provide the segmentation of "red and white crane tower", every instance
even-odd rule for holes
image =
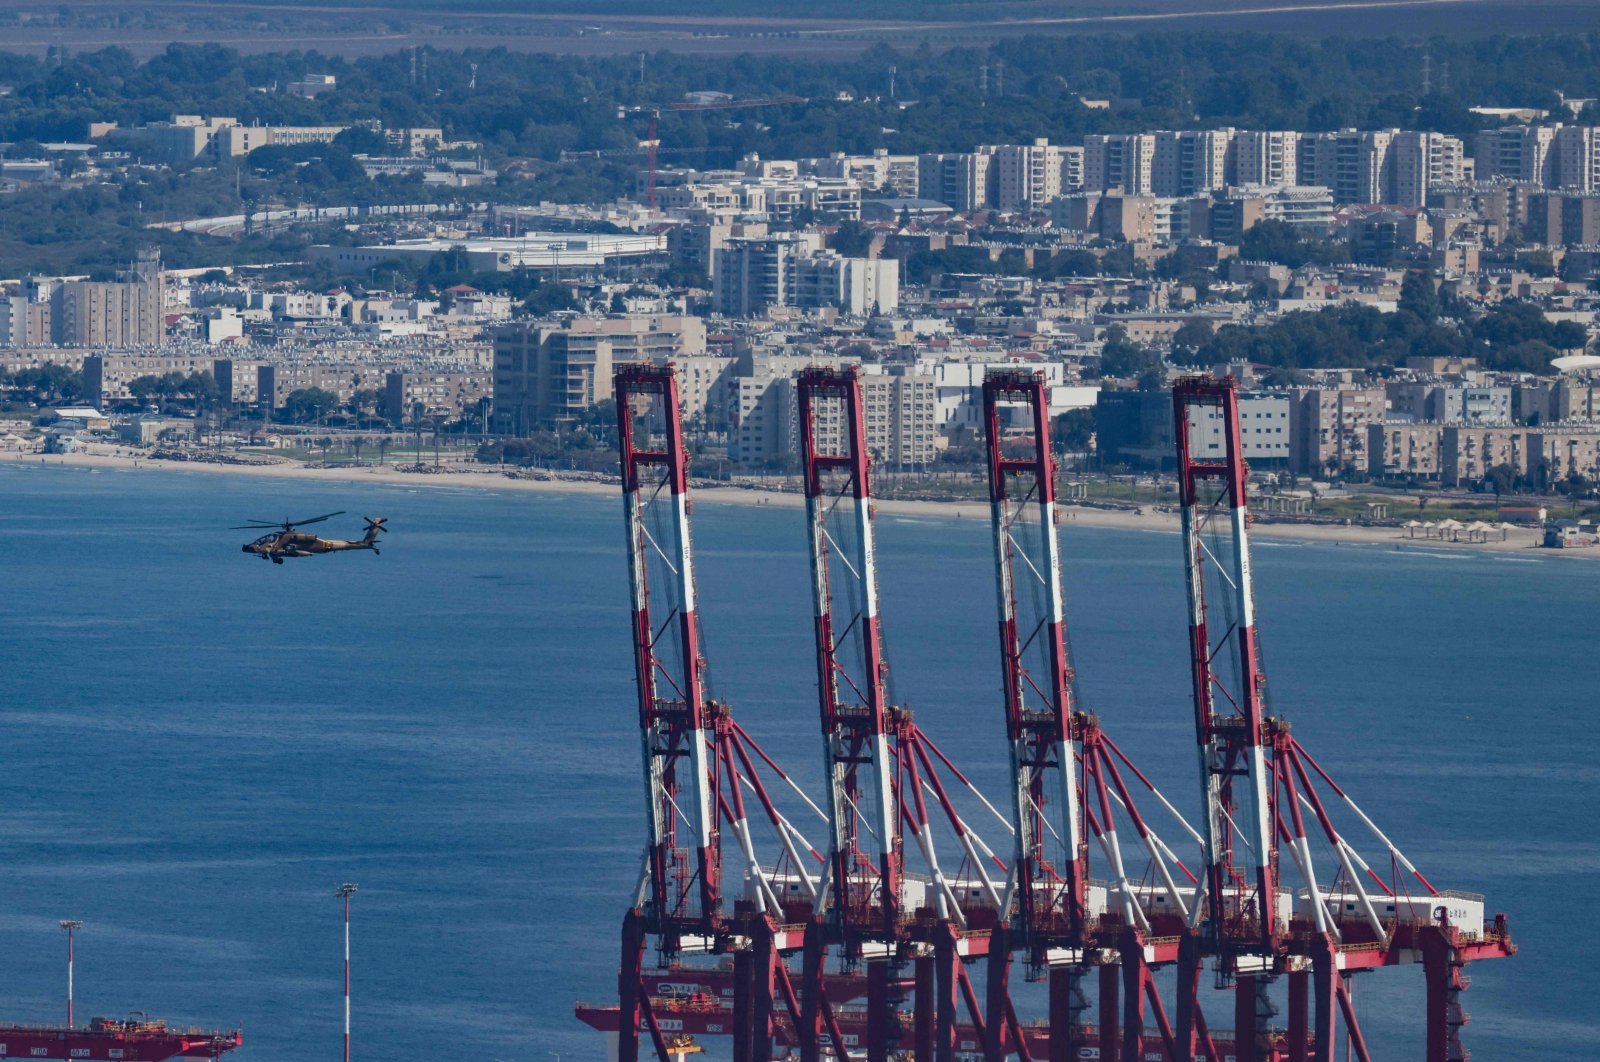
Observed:
[[[818,893],[818,882],[805,865],[821,858],[779,809],[757,771],[763,763],[809,805],[809,799],[734,719],[729,708],[708,696],[697,614],[687,469],[677,385],[671,366],[629,365],[618,368],[615,383],[633,618],[633,638],[647,812],[644,866],[633,907],[624,920],[619,986],[619,1053],[624,1062],[636,1062],[641,1028],[648,1031],[661,1062],[667,1061],[668,1044],[656,1009],[672,1005],[651,991],[663,977],[645,975],[643,953],[647,937],[655,937],[669,981],[684,982],[670,972],[683,955],[733,954],[735,1057],[740,1062],[771,1057],[774,993],[780,991],[793,1016],[799,1012],[780,953],[800,948],[804,930],[786,917],[785,897],[794,890],[809,904]],[[746,790],[756,799],[783,852],[769,867],[757,856],[745,803]],[[723,826],[735,840],[737,859],[724,860]],[[697,971],[715,984],[715,971]]]
[[[915,962],[915,1057],[947,1061],[955,1055],[958,996],[963,997],[976,1035],[985,1037],[983,1010],[962,959],[983,956],[1003,897],[989,867],[1005,872],[1005,866],[958,814],[939,767],[1005,821],[916,725],[909,711],[891,703],[879,615],[867,438],[861,383],[854,369],[809,368],[797,377],[799,426],[813,579],[816,651],[830,833],[824,885],[808,929],[803,970],[801,1052],[804,1062],[821,1058],[824,1030],[841,1058],[839,1027],[822,987],[825,949],[838,944],[847,968],[866,964],[868,990],[867,1059],[882,1062],[900,1042],[892,993],[900,985],[895,970],[908,958]],[[962,853],[962,864],[952,875],[941,866],[924,795],[936,800]],[[999,1008],[1010,1040],[1022,1045],[1022,1030],[1008,999]],[[905,873],[905,834],[919,852],[925,876]]]
[[[1421,962],[1427,979],[1427,1062],[1464,1062],[1458,1031],[1467,1019],[1458,999],[1467,982],[1461,971],[1469,961],[1515,954],[1504,915],[1485,923],[1482,896],[1437,889],[1295,739],[1287,720],[1268,714],[1266,682],[1255,624],[1244,447],[1236,383],[1230,378],[1194,377],[1174,386],[1174,418],[1189,608],[1191,670],[1204,817],[1203,902],[1196,902],[1179,950],[1177,1014],[1180,1054],[1196,1045],[1199,974],[1203,958],[1215,958],[1219,987],[1234,985],[1237,1062],[1332,1060],[1339,1017],[1353,1055],[1368,1061],[1348,978],[1357,971]],[[1370,832],[1386,853],[1388,874],[1362,857],[1333,821],[1340,803],[1349,822]],[[1288,1028],[1277,1030],[1270,985],[1287,974]],[[1281,872],[1285,852],[1301,888],[1288,887]],[[1329,869],[1326,882],[1317,874],[1317,860]]]
[[[988,984],[991,992],[1004,993],[1010,951],[1022,952],[1032,978],[1048,978],[1051,1059],[1076,1059],[1091,1046],[1105,1059],[1143,1057],[1144,1005],[1148,1000],[1170,1057],[1177,1057],[1173,1032],[1159,997],[1151,968],[1177,961],[1176,942],[1193,901],[1196,878],[1141,815],[1122,767],[1170,813],[1184,832],[1198,843],[1198,835],[1078,703],[1067,629],[1046,381],[1041,372],[995,369],[986,377],[983,393],[1008,744],[1010,755],[1014,849],[1003,920],[990,946]],[[1098,971],[1099,1029],[1091,1044],[1081,1018],[1088,1006],[1083,981]],[[1147,865],[1138,874],[1119,840],[1119,817],[1144,850]],[[1104,884],[1091,885],[1091,846],[1102,852]],[[1004,1045],[991,1036],[986,1055],[996,1061],[1004,1057]]]

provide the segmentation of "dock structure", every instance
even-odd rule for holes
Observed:
[[[1196,827],[1109,735],[1117,706],[1091,713],[1079,699],[1070,649],[1046,380],[1034,372],[992,369],[983,391],[1002,670],[1003,733],[1010,765],[1008,815],[980,792],[894,699],[882,639],[867,432],[856,370],[805,369],[796,380],[796,424],[803,468],[824,773],[821,799],[813,799],[707,691],[695,596],[688,467],[673,367],[624,365],[615,374],[648,827],[639,884],[623,925],[618,1004],[578,1004],[577,1017],[609,1036],[614,1060],[637,1062],[646,1037],[660,1062],[682,1059],[700,1037],[732,1037],[735,1062],[766,1062],[793,1049],[803,1062],[851,1058],[953,1062],[958,1058],[1331,1062],[1341,1037],[1353,1059],[1371,1060],[1350,983],[1357,973],[1421,965],[1426,982],[1424,1062],[1464,1062],[1462,997],[1469,962],[1516,954],[1504,914],[1487,919],[1482,896],[1435,887],[1270,708],[1255,619],[1244,456],[1234,381],[1200,376],[1179,381],[1173,392],[1199,791]],[[1045,983],[1046,1014],[1020,1015],[1011,993],[1011,961],[1020,955],[1026,979]],[[1201,973],[1209,964],[1216,989],[1231,991],[1233,1031],[1210,1027],[1202,1008]],[[1003,856],[985,842],[957,804],[1012,835]],[[753,840],[752,823],[765,822],[777,845],[765,858]],[[794,822],[812,816],[827,841],[814,847]],[[1175,986],[1165,1000],[1156,973],[1175,968]],[[647,968],[643,951],[653,941],[660,961]],[[805,810],[786,817],[777,795]],[[1349,838],[1370,837],[1365,856]]]

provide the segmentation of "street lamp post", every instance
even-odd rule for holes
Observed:
[[[357,891],[358,886],[353,883],[344,883],[336,889],[336,894],[343,902],[344,946],[344,1062],[350,1062],[350,937],[349,920],[350,896]]]
[[[58,924],[67,932],[68,946],[68,969],[67,1024],[70,1029],[73,1025],[74,1015],[74,932],[83,926],[83,921],[74,919],[59,920]]]

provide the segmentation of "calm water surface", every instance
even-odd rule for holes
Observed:
[[[62,918],[79,917],[78,1014],[145,1011],[177,1021],[245,1025],[243,1062],[335,1057],[341,1031],[338,883],[355,880],[355,1056],[524,1060],[603,1058],[600,1041],[571,1017],[572,1000],[613,997],[617,923],[636,874],[641,812],[619,504],[608,499],[239,479],[184,472],[89,471],[0,465],[0,589],[6,765],[0,823],[3,1018],[45,1022],[63,1015]],[[1582,559],[1257,543],[1258,600],[1275,705],[1305,743],[1438,885],[1481,891],[1510,915],[1521,955],[1473,967],[1468,1038],[1477,1058],[1591,1062],[1600,1055],[1587,896],[1600,864],[1595,828],[1600,780],[1591,641],[1600,589],[1600,565]],[[1068,528],[1069,605],[1083,694],[1119,742],[1187,813],[1196,805],[1179,546],[1174,536]],[[820,774],[803,523],[798,511],[703,504],[697,508],[701,603],[715,693],[808,785]],[[1003,778],[987,523],[978,520],[880,519],[883,608],[897,695],[982,787],[999,796]],[[238,553],[241,521],[343,510],[328,533],[354,536],[362,513],[391,517],[385,551],[269,565]],[[1420,969],[1365,976],[1357,990],[1377,1059],[1420,1058]]]

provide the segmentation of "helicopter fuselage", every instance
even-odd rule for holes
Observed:
[[[348,550],[370,550],[376,554],[380,552],[376,542],[377,536],[385,521],[381,517],[369,524],[367,535],[362,540],[348,540],[324,538],[305,532],[291,529],[270,532],[241,547],[241,551],[281,564],[285,558],[307,557]]]

